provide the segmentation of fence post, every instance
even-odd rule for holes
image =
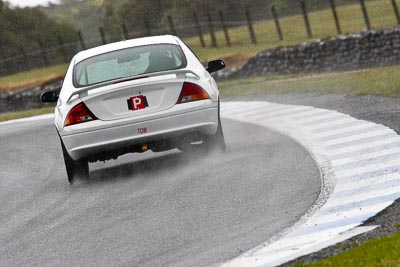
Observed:
[[[257,44],[257,42],[253,26],[251,18],[249,9],[246,9],[245,13],[247,22],[248,24],[248,28],[251,40],[251,41],[253,44]]]
[[[209,13],[207,13],[206,16],[207,16],[209,32],[210,32],[211,43],[211,47],[217,47],[217,40],[215,35],[214,26],[212,20],[212,19]]]
[[[68,59],[67,54],[64,48],[64,44],[62,39],[60,35],[57,35],[57,39],[60,47],[60,50],[64,60],[64,62],[68,62]]]
[[[370,30],[371,28],[369,18],[365,4],[365,1],[363,0],[359,0],[360,2],[361,8],[363,15],[363,16],[367,30]]]
[[[19,49],[23,58],[24,64],[26,69],[29,70],[30,70],[30,68],[28,58],[23,47],[22,46],[21,44],[19,47]]]
[[[45,66],[48,66],[49,64],[46,50],[41,40],[40,42],[39,40],[38,44],[39,44],[42,56]]]
[[[100,26],[99,29],[100,34],[102,43],[104,45],[106,44],[106,40],[104,30],[102,26]]]
[[[338,35],[340,35],[342,33],[339,21],[336,10],[336,6],[334,0],[330,0],[330,3],[331,7],[334,20],[336,28]]]
[[[3,66],[5,73],[3,74],[9,74],[10,72],[9,68],[9,64],[5,64],[1,65]],[[3,51],[4,51],[3,47],[0,47],[0,53],[2,60],[6,60],[6,56],[5,56]]]
[[[3,47],[0,47],[0,52],[1,60],[5,60],[6,58],[3,52]],[[3,66],[6,71],[7,72],[8,72],[7,65],[9,64],[3,64]]]
[[[177,36],[177,34],[174,23],[173,18],[171,16],[167,16],[169,27],[172,34],[172,35]]]
[[[129,38],[129,35],[127,27],[125,23],[122,23],[122,29],[125,41],[126,40],[130,39]]]
[[[273,15],[276,28],[279,39],[281,42],[283,39],[283,37],[280,25],[278,16],[274,5],[272,5],[271,8],[272,15]]]
[[[395,16],[397,20],[397,24],[400,25],[400,17],[398,7],[397,5],[396,0],[391,0],[392,5],[395,15]]]
[[[77,33],[78,37],[82,50],[86,50],[86,46],[83,38],[82,35],[81,31],[79,30]]]
[[[146,34],[147,36],[151,36],[152,34],[150,25],[147,19],[145,17],[144,19],[144,25],[146,30]]]
[[[201,46],[204,48],[205,47],[205,43],[201,29],[198,17],[196,12],[194,12],[193,15],[194,15],[194,19],[196,27],[199,37]]]
[[[230,36],[229,35],[227,27],[226,27],[223,14],[221,10],[218,11],[219,15],[221,26],[223,30],[227,46],[231,46]]]
[[[310,24],[309,21],[307,12],[304,0],[301,0],[300,3],[302,11],[305,24],[308,36],[308,38],[312,38],[313,37]]]

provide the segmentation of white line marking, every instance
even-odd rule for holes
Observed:
[[[330,157],[332,157],[336,155],[345,153],[352,152],[359,150],[364,150],[368,148],[377,147],[375,146],[389,145],[400,142],[398,136],[393,135],[386,138],[387,139],[371,141],[365,144],[355,144],[351,146],[333,150],[329,151],[330,150],[326,151],[326,154]]]
[[[366,201],[372,201],[379,202],[379,199],[382,199],[382,202],[388,202],[385,200],[387,196],[392,195],[397,193],[400,198],[399,188],[388,188],[381,190],[368,190],[367,192],[361,191],[356,191],[350,192],[345,195],[341,194],[340,199],[337,199],[335,194],[332,195],[332,198],[335,197],[335,201],[329,201],[325,204],[324,208],[334,208],[345,205],[350,205],[354,204],[356,206],[357,202]]]
[[[255,115],[253,118],[259,119],[268,118],[272,118],[284,116],[292,116],[294,112],[295,113],[304,112],[308,112],[309,109],[306,109],[305,111],[304,107],[297,107],[295,108],[288,108],[285,110],[280,110],[282,109],[272,112],[267,112],[269,113]],[[246,115],[248,115],[247,113]]]
[[[344,117],[343,117],[339,114],[331,113],[327,111],[321,112],[320,110],[319,112],[314,114],[311,112],[309,112],[307,117],[296,116],[292,118],[296,120],[297,120],[304,124],[314,123],[316,121],[326,120],[331,119],[342,118],[346,118]]]
[[[325,132],[326,133],[329,135],[329,134],[334,133],[343,129],[346,129],[351,128],[354,126],[367,123],[368,122],[362,121],[360,121],[356,123],[352,120],[349,118],[350,119],[344,122],[339,122],[333,123],[329,125],[325,125],[321,127],[320,126],[314,127],[312,127],[314,133],[322,134],[320,135],[323,136]]]
[[[396,158],[396,159],[380,162],[372,163],[362,166],[355,167],[351,169],[343,170],[336,170],[336,174],[339,175],[344,178],[365,174],[364,177],[368,175],[366,174],[377,172],[375,171],[380,171],[384,172],[390,168],[400,168],[400,158]]]
[[[338,221],[347,219],[348,218],[361,216],[365,215],[369,215],[372,211],[378,212],[385,208],[388,204],[387,202],[383,202],[381,203],[375,204],[368,206],[368,209],[361,209],[358,207],[354,207],[340,213],[328,214],[320,216],[311,222],[315,225]],[[306,227],[311,225],[306,223]]]
[[[338,120],[322,122],[318,124],[312,125],[307,125],[307,129],[311,130],[313,129],[315,129],[313,130],[322,128],[333,127],[337,126],[338,127],[342,127],[342,125],[346,125],[349,123],[354,123],[354,119],[349,116],[341,116],[342,118],[342,120]]]
[[[345,191],[353,190],[357,190],[361,188],[369,186],[374,187],[379,187],[380,184],[385,184],[391,182],[395,182],[400,183],[399,178],[399,174],[397,173],[391,173],[389,174],[385,174],[378,176],[371,177],[362,179],[362,180],[351,181],[341,182],[339,187],[335,188],[335,192],[338,193]]]
[[[379,136],[389,133],[393,133],[393,131],[389,129],[379,129],[381,130],[369,131],[360,134],[356,134],[351,136],[346,137],[338,138],[333,139],[324,141],[318,141],[320,142],[325,146],[331,146],[349,142],[352,141],[356,141],[365,138]]]
[[[305,122],[302,123],[301,126],[312,126],[324,124],[329,123],[336,121],[346,121],[347,117],[342,115],[332,114],[333,115],[326,118],[319,118],[315,119]]]
[[[381,150],[361,153],[352,156],[348,158],[344,158],[331,160],[331,161],[334,167],[335,166],[340,167],[341,165],[359,162],[364,160],[375,159],[379,157],[390,155],[396,153],[400,153],[400,146],[395,146],[397,147],[388,147],[386,148],[382,147]]]
[[[327,138],[340,134],[345,134],[351,132],[355,130],[361,130],[371,128],[370,124],[366,122],[361,122],[356,124],[352,123],[349,123],[345,124],[340,127],[330,128],[316,129],[312,130],[322,138]],[[372,126],[373,128],[376,126]]]

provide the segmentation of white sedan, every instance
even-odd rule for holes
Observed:
[[[127,153],[151,150],[157,152],[177,148],[183,151],[190,151],[195,147],[218,148],[224,151],[225,143],[219,113],[219,92],[216,84],[210,73],[225,68],[223,60],[210,61],[206,69],[192,52],[178,37],[167,35],[134,39],[108,44],[80,52],[74,56],[68,69],[59,96],[54,90],[41,95],[42,102],[57,102],[55,110],[55,124],[60,138],[69,182],[72,184],[75,179],[86,179],[89,175],[89,162],[106,161]]]

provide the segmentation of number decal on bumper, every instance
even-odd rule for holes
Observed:
[[[137,131],[139,135],[146,134],[147,132],[147,128],[138,128]]]

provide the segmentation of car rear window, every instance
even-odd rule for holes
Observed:
[[[186,59],[180,47],[172,44],[156,44],[129,48],[110,52],[103,54],[97,55],[79,62],[74,68],[73,80],[75,87],[82,87],[116,79],[129,77],[143,74],[176,69],[182,68],[186,66]]]

